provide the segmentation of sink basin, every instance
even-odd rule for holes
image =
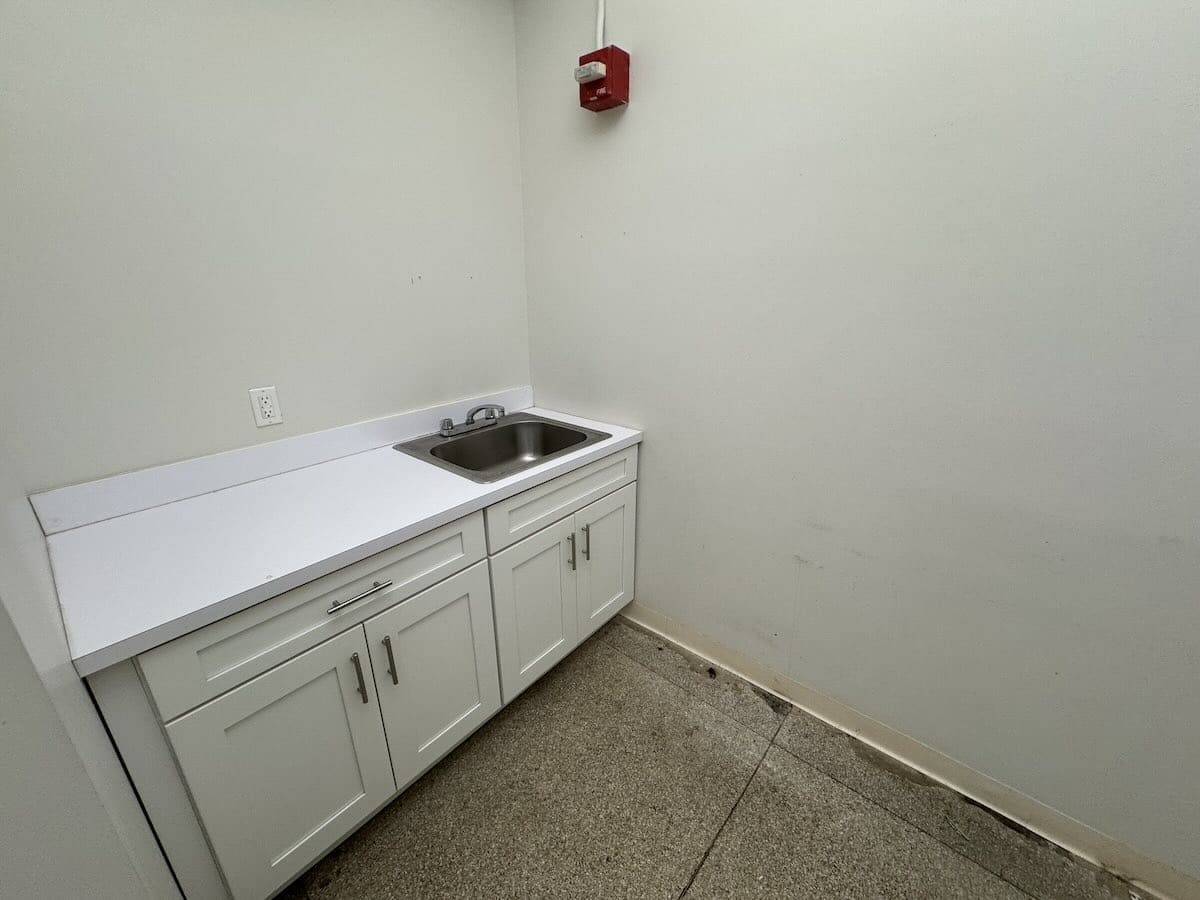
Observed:
[[[527,413],[517,413],[500,418],[496,424],[460,435],[448,437],[433,434],[395,445],[395,449],[480,483],[492,482],[524,470],[559,455],[588,446],[612,436],[606,433],[553,421]]]

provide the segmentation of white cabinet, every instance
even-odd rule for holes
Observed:
[[[309,648],[486,557],[483,514],[474,513],[285,593],[142,654],[138,659],[142,675],[163,719],[168,720],[232,688]]]
[[[600,459],[494,504],[486,509],[487,541],[490,553],[494,554],[514,543],[529,536],[611,492],[633,482],[636,477],[638,448],[633,446]]]
[[[315,861],[396,792],[363,629],[356,626],[168,724],[166,730],[215,854],[235,899],[264,898]]]
[[[365,625],[397,788],[404,788],[500,708],[500,694],[487,563],[482,562],[368,620]]]
[[[634,577],[636,486],[631,484],[589,505],[575,514],[574,519],[580,543],[580,556],[578,568],[578,599],[577,603],[579,640],[585,639],[633,599]]]
[[[504,702],[509,702],[570,652],[577,645],[577,551],[573,517],[569,516],[491,557],[491,566],[496,635]]]
[[[122,732],[121,749],[140,792],[149,792],[160,839],[192,896],[262,900],[286,885],[552,667],[633,598],[637,448],[631,446],[142,654],[112,677],[123,693],[138,696],[144,717]]]
[[[633,598],[634,536],[636,485],[631,483],[490,557],[503,700],[507,703],[546,672]]]

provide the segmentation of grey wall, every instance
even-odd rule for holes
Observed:
[[[131,0],[85,5],[0,0],[0,297],[0,421],[21,434],[17,460],[34,490],[528,384],[512,5],[491,0],[204,2]],[[265,429],[254,428],[247,389],[276,385],[285,423]]]
[[[633,53],[632,105],[601,117],[577,109],[570,67],[592,41],[592,0],[517,0],[518,69],[533,377],[538,404],[645,427],[639,499],[639,601],[1163,861],[1200,874],[1200,691],[1200,352],[1200,146],[1200,16],[1182,0],[982,3],[612,2],[609,39]]]

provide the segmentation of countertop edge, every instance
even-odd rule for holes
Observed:
[[[81,677],[88,676],[306,583],[334,572],[464,516],[468,515],[585,465],[640,443],[644,436],[640,430],[629,429],[629,433],[592,446],[546,465],[515,476],[510,483],[500,484],[468,501],[445,509],[398,529],[229,597],[171,619],[125,639],[77,654],[75,638],[67,628],[74,666]],[[559,412],[534,407],[525,411],[569,422],[573,420],[602,430],[616,426]],[[52,560],[54,555],[53,541],[49,541]]]

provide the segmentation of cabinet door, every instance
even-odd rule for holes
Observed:
[[[363,629],[356,626],[185,715],[165,727],[216,856],[236,900],[261,900],[302,871],[393,795],[395,787]]]
[[[633,599],[634,578],[636,483],[616,491],[580,510],[575,516],[580,552],[578,584],[579,639],[583,640]]]
[[[405,787],[501,707],[490,589],[487,562],[481,562],[365,622],[396,784]]]
[[[567,517],[490,558],[499,660],[504,703],[509,702],[570,652],[577,645],[576,573],[578,550],[574,547],[574,518]]]

